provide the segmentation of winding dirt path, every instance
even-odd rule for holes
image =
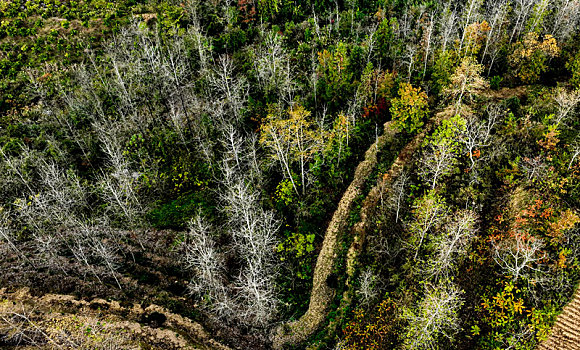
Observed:
[[[347,274],[350,280],[354,272],[356,259],[363,246],[365,237],[377,208],[382,195],[388,190],[390,184],[399,177],[408,163],[412,158],[412,156],[421,144],[426,134],[426,131],[415,136],[403,149],[399,154],[389,169],[371,190],[363,202],[360,213],[360,221],[356,223],[353,229],[354,239],[349,249],[347,257]],[[425,129],[429,129],[427,126]]]
[[[387,172],[380,178],[364,200],[361,207],[360,216],[360,221],[355,224],[352,230],[354,238],[349,248],[347,255],[346,271],[347,277],[345,291],[338,310],[337,316],[334,321],[330,323],[327,329],[329,335],[336,332],[336,328],[344,316],[343,311],[351,304],[354,290],[351,286],[352,285],[357,265],[357,260],[363,249],[367,233],[372,226],[372,219],[374,218],[382,196],[389,191],[391,185],[402,173],[408,167],[413,155],[421,145],[426,135],[433,125],[433,120],[424,127],[424,131],[414,137],[401,151]],[[439,120],[445,116],[445,114],[439,113],[434,120]]]
[[[364,183],[378,163],[377,152],[398,132],[391,121],[384,124],[384,133],[377,140],[365,153],[365,159],[357,166],[353,180],[344,194],[327,229],[321,250],[318,256],[313,279],[313,287],[307,312],[298,320],[281,325],[275,331],[273,339],[273,349],[282,349],[285,344],[298,344],[303,342],[318,329],[326,317],[335,292],[326,282],[332,272],[337,255],[337,248],[339,233],[346,229],[348,217],[355,199],[362,194]],[[421,133],[417,135],[403,148],[389,170],[371,190],[363,202],[360,214],[360,220],[353,228],[354,239],[347,254],[347,285],[351,284],[355,270],[357,258],[364,244],[365,237],[383,190],[390,183],[400,175],[431,128],[442,120],[448,118],[453,115],[452,108],[448,108],[439,112],[426,124]],[[351,298],[350,292],[346,292],[340,306],[349,305]],[[328,328],[332,330],[337,323],[333,322]],[[490,96],[491,100],[499,96]]]
[[[346,272],[348,277],[347,282],[349,286],[355,272],[356,262],[359,254],[361,253],[368,230],[372,224],[372,220],[377,209],[381,198],[388,190],[393,181],[399,177],[412,158],[413,154],[417,151],[431,126],[429,125],[425,127],[423,132],[415,136],[401,151],[387,172],[381,177],[377,183],[371,190],[363,202],[360,213],[360,221],[356,223],[353,229],[354,239],[349,249],[347,256],[347,267]],[[349,287],[346,294],[350,296]],[[350,299],[346,298],[347,302]]]
[[[311,293],[309,307],[306,313],[298,320],[284,324],[276,329],[273,341],[273,349],[282,349],[285,344],[297,344],[304,341],[317,330],[326,317],[330,305],[333,299],[335,291],[327,284],[327,280],[332,273],[337,255],[338,234],[347,228],[347,221],[355,199],[362,194],[365,181],[376,166],[378,161],[377,155],[379,150],[385,145],[387,141],[393,138],[397,132],[392,121],[384,123],[384,132],[370,147],[366,152],[364,160],[357,166],[353,179],[340,201],[337,209],[334,213],[326,231],[321,249],[318,256],[313,277],[313,287]]]

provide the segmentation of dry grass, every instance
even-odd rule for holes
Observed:
[[[538,346],[538,350],[571,350],[580,349],[580,290],[577,290],[571,302],[566,306],[558,317],[549,337]]]

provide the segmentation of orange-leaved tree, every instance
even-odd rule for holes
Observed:
[[[394,334],[393,329],[399,325],[395,310],[396,306],[393,300],[387,298],[377,305],[376,309],[372,311],[370,315],[365,315],[362,309],[355,311],[354,317],[347,325],[344,330],[344,338],[341,344],[343,350],[377,350],[381,349],[392,348],[394,339]]]

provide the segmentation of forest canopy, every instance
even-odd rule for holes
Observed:
[[[173,348],[244,349],[533,349],[557,337],[557,315],[572,301],[580,275],[580,0],[476,0],[454,1],[354,0],[184,0],[74,1],[0,0],[0,346],[79,349]],[[563,346],[580,346],[579,339],[567,339]]]

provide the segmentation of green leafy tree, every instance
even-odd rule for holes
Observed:
[[[342,107],[346,100],[346,97],[351,94],[353,86],[353,73],[351,69],[350,59],[347,45],[340,41],[336,46],[334,50],[324,50],[318,53],[318,66],[317,68],[318,74],[321,78],[318,82],[323,99],[330,103],[331,107],[337,109]]]
[[[393,58],[393,53],[397,51],[396,48],[397,44],[395,40],[393,40],[395,37],[395,33],[398,26],[397,19],[395,18],[386,18],[381,21],[378,27],[375,35],[377,40],[378,48],[377,46],[379,58],[386,64],[392,56]]]
[[[419,130],[423,125],[423,121],[429,112],[428,107],[428,99],[426,93],[419,88],[414,88],[410,83],[402,83],[398,92],[398,97],[392,100],[392,104],[390,111],[399,128],[409,133],[413,133]]]
[[[258,0],[258,8],[261,15],[267,17],[271,17],[276,15],[279,11],[280,0]]]
[[[459,139],[460,135],[464,132],[466,125],[466,121],[459,114],[449,119],[444,120],[434,133],[426,139],[423,145],[424,149],[423,156],[420,161],[421,167],[419,174],[424,181],[430,184],[431,188],[434,189],[441,178],[450,174],[456,165],[458,156],[461,150]]]
[[[431,81],[434,87],[435,92],[440,92],[444,89],[448,87],[450,83],[450,79],[456,65],[456,56],[453,51],[445,51],[440,53],[437,57],[432,68],[431,77]]]

